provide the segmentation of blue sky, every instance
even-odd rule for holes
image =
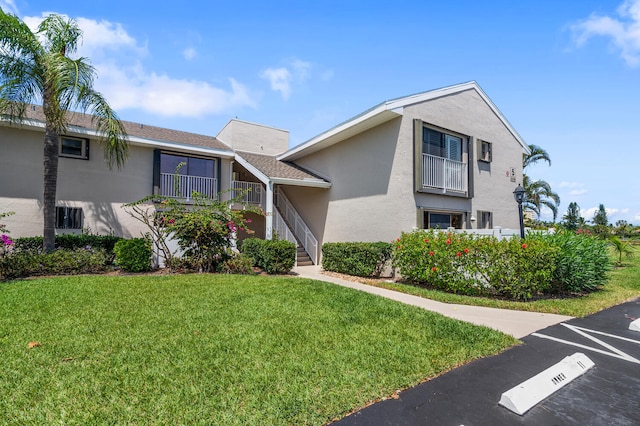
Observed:
[[[404,1],[190,1],[183,6],[172,2],[103,0],[81,1],[0,0],[0,6],[35,26],[46,12],[63,13],[77,20],[85,33],[79,54],[89,57],[100,74],[96,85],[125,120],[214,135],[233,117],[289,130],[292,147],[385,100],[472,80],[477,81],[527,143],[541,146],[549,152],[553,164],[530,167],[529,176],[547,180],[561,197],[560,217],[572,200],[578,203],[585,218],[590,219],[600,203],[606,206],[610,223],[622,219],[640,226],[640,126],[640,0],[580,0]],[[547,210],[541,219],[551,218]]]

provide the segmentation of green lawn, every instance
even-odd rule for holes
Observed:
[[[480,297],[473,297],[453,294],[409,284],[367,280],[362,280],[363,283],[378,286],[447,303],[482,306],[518,310],[560,314],[578,317],[588,315],[635,298],[640,297],[640,253],[633,257],[624,259],[624,267],[614,267],[609,274],[609,282],[600,290],[585,296],[568,298],[553,298],[528,302],[518,302]]]
[[[48,278],[0,283],[0,417],[4,424],[26,425],[57,424],[186,424],[253,425],[324,424],[370,402],[479,357],[495,353],[517,342],[498,332],[449,319],[436,314],[335,285],[287,277],[260,277],[194,274],[157,276],[91,276]]]

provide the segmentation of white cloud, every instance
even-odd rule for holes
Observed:
[[[582,183],[576,182],[571,182],[563,181],[558,184],[558,187],[563,188],[576,188],[584,186]]]
[[[260,73],[260,78],[264,79],[268,81],[272,90],[281,93],[283,99],[287,100],[293,92],[294,87],[298,87],[304,84],[314,76],[314,69],[316,68],[312,63],[296,58],[292,58],[285,61],[285,66],[277,67],[271,67],[267,68]],[[329,81],[333,76],[333,70],[325,70],[318,75],[318,78],[323,81]]]
[[[611,223],[611,218],[619,214],[626,214],[630,210],[626,209],[608,208],[605,207],[605,211],[608,219]],[[580,212],[581,216],[586,220],[592,220],[595,214],[599,209],[599,207],[592,207],[587,209],[581,209]]]
[[[603,16],[593,13],[586,19],[570,26],[574,34],[575,41],[577,46],[583,46],[591,37],[602,36],[610,38],[613,46],[617,50],[628,65],[634,67],[640,64],[640,0],[626,0],[616,9],[617,17]]]
[[[10,13],[16,15],[18,14],[18,9],[13,0],[0,0],[0,8],[6,13]]]
[[[195,48],[191,47],[190,47],[183,50],[183,55],[186,60],[190,60],[194,59],[197,55],[197,52]]]
[[[588,191],[585,189],[577,189],[569,191],[569,195],[577,197],[578,196],[585,195]]]
[[[83,31],[83,38],[78,54],[89,58],[98,75],[95,84],[96,89],[104,94],[106,98],[115,109],[139,109],[146,112],[166,116],[197,117],[220,113],[243,107],[257,108],[257,100],[246,87],[232,78],[228,79],[230,88],[221,88],[204,81],[181,79],[176,79],[164,74],[146,70],[142,62],[147,53],[147,47],[131,36],[121,24],[107,21],[99,21],[83,18],[76,18],[77,23]],[[44,12],[42,17],[25,17],[24,21],[33,29],[49,14]],[[191,55],[195,55],[195,49],[191,52],[184,52],[186,58]]]
[[[291,93],[291,89],[292,73],[286,68],[282,67],[280,68],[268,68],[263,71],[260,75],[260,77],[269,81],[271,89],[275,91],[279,91],[284,99],[287,100]]]

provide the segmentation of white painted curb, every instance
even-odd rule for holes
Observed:
[[[534,406],[576,378],[580,376],[595,365],[587,356],[582,353],[577,353],[566,357],[556,364],[502,394],[499,404],[519,415],[523,415]]]
[[[631,322],[629,326],[629,330],[636,331],[640,332],[640,319],[636,319],[636,320]]]

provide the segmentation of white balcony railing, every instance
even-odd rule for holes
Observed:
[[[289,224],[292,228],[293,232],[311,258],[312,262],[317,265],[319,254],[317,240],[301,217],[281,190],[277,190],[275,194],[276,196],[276,204]]]
[[[467,192],[468,181],[467,176],[467,164],[461,162],[427,154],[423,154],[422,187],[441,189],[445,191]]]
[[[238,181],[231,181],[231,197],[235,199],[241,195],[240,201],[246,203],[260,206],[266,210],[264,189],[261,183]]]
[[[161,173],[160,178],[160,195],[168,197],[178,198],[191,199],[193,192],[197,192],[209,198],[217,198],[217,180],[214,178],[195,176],[170,174],[166,173]]]

